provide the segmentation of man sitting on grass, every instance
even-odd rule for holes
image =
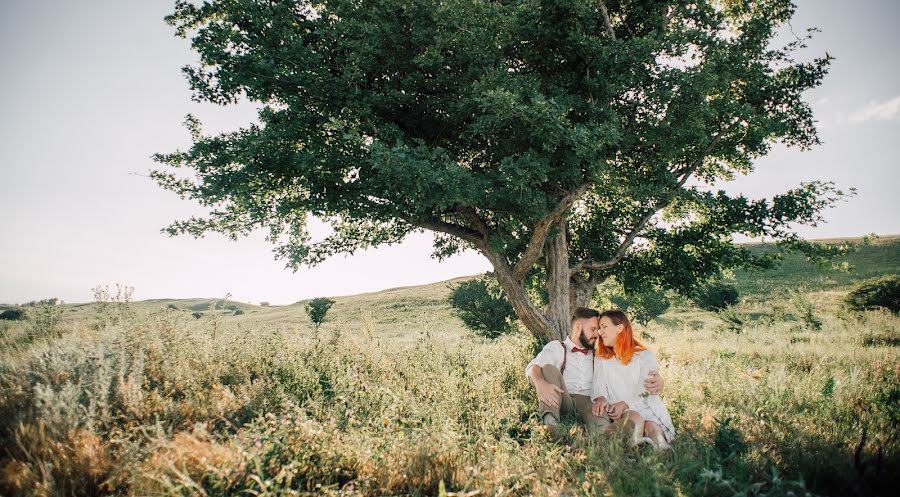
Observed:
[[[546,344],[542,350],[525,368],[526,376],[536,388],[539,405],[539,411],[550,432],[554,434],[562,415],[577,415],[590,431],[601,432],[611,424],[608,414],[593,415],[590,397],[593,376],[594,356],[594,345],[599,335],[599,312],[593,309],[577,307],[572,317],[570,335],[563,341],[555,340]],[[652,371],[645,382],[645,389],[652,394],[658,394],[662,387],[662,379],[657,371]]]

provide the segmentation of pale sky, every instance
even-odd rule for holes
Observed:
[[[120,283],[135,287],[135,299],[221,297],[228,293],[242,302],[285,304],[311,297],[345,295],[437,281],[489,270],[488,262],[473,252],[439,263],[429,258],[432,237],[420,234],[403,244],[335,258],[319,266],[294,273],[275,260],[261,233],[234,243],[214,234],[202,239],[163,236],[159,229],[203,210],[158,187],[146,174],[157,166],[150,155],[189,147],[189,135],[181,124],[187,112],[199,116],[208,132],[238,128],[256,117],[249,106],[229,109],[195,103],[179,68],[195,59],[186,40],[176,38],[162,18],[172,11],[173,0],[0,1],[0,211],[4,217],[0,237],[0,302],[14,303],[53,296],[77,303],[92,300],[92,286]],[[791,24],[798,35],[814,25],[822,29],[805,54],[822,55],[826,50],[836,58],[823,86],[810,93],[824,144],[809,152],[778,148],[757,163],[757,172],[724,186],[728,191],[768,197],[812,179],[832,180],[842,187],[857,187],[859,195],[827,212],[828,223],[799,232],[811,238],[900,233],[897,192],[900,179],[900,32],[894,24],[900,17],[900,1],[797,0],[798,12]]]

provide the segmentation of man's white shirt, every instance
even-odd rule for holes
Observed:
[[[562,368],[564,353],[563,345],[565,346],[566,366],[562,373],[564,383],[569,394],[576,394],[589,396],[591,392],[593,373],[593,350],[587,353],[573,352],[572,348],[579,347],[568,337],[562,342],[555,340],[546,344],[539,354],[525,367],[526,378],[529,370],[533,366],[541,367],[547,365],[554,365],[558,370]]]

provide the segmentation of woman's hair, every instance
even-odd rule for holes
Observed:
[[[610,319],[614,325],[623,325],[623,329],[617,338],[615,345],[611,347],[606,346],[602,341],[602,339],[598,339],[595,348],[595,354],[599,357],[606,359],[614,357],[618,358],[623,364],[628,364],[635,352],[646,350],[646,346],[635,337],[633,329],[629,319],[622,311],[616,310],[608,310],[600,313],[599,319],[606,317]]]

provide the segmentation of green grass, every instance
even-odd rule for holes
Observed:
[[[658,354],[666,384],[663,395],[679,433],[672,451],[630,450],[618,438],[588,438],[573,424],[561,443],[549,439],[536,415],[534,393],[522,373],[538,346],[523,334],[487,341],[466,330],[447,304],[448,282],[338,298],[317,336],[303,310],[303,304],[263,307],[234,302],[245,314],[215,308],[218,299],[166,300],[59,306],[61,321],[36,328],[31,321],[0,323],[0,495],[439,495],[605,495],[628,496],[685,495],[886,495],[900,483],[900,352],[900,317],[882,312],[853,314],[843,311],[839,300],[855,280],[899,270],[900,240],[884,238],[848,256],[854,272],[834,273],[790,259],[781,271],[760,275],[735,275],[745,300],[724,319],[681,302],[647,328],[640,328]]]
[[[830,267],[808,263],[802,255],[787,255],[777,270],[752,273],[744,271],[738,271],[735,276],[739,290],[744,294],[748,294],[760,299],[767,299],[772,294],[784,289],[820,291],[825,290],[843,289],[857,281],[885,274],[900,274],[900,236],[893,235],[883,237],[823,240],[819,242],[850,247],[849,253],[832,261],[834,266],[846,265],[847,270],[836,270]],[[776,247],[769,245],[752,245],[753,250],[759,253],[773,253]]]

